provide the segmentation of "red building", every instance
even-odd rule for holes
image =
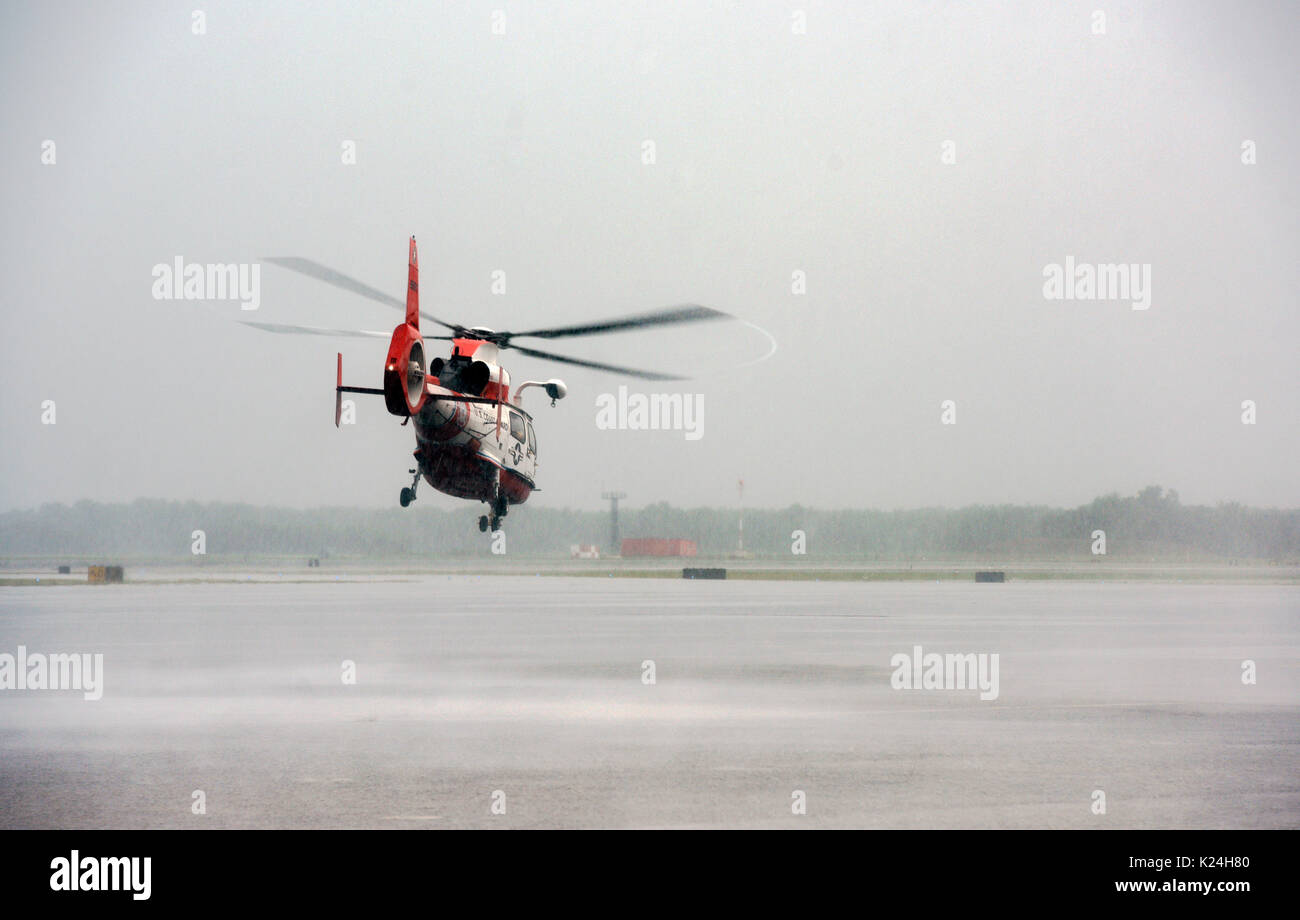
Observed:
[[[641,539],[623,539],[621,545],[621,553],[622,557],[637,556],[697,556],[697,546],[695,541],[680,539],[645,538]]]

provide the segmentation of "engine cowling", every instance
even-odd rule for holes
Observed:
[[[418,414],[423,405],[426,396],[425,381],[428,366],[421,335],[413,325],[403,323],[394,328],[385,364],[384,379],[384,392],[387,409],[391,414],[402,416]]]

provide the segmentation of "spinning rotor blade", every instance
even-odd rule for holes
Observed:
[[[676,380],[689,379],[681,376],[639,370],[627,367],[608,364],[569,357],[511,344],[505,344],[500,347],[514,349],[522,354],[573,365],[618,373],[650,380]]]
[[[240,320],[242,324],[275,333],[327,335],[338,336],[388,338],[391,333],[371,330],[353,330],[285,324],[266,323]]]
[[[307,334],[333,336],[389,338],[392,333],[374,330],[363,330],[343,329],[285,324],[266,323],[240,320],[239,322],[268,332],[290,334]],[[451,340],[451,336],[424,336],[425,339],[434,339]]]
[[[398,299],[319,263],[300,257],[263,257],[263,261],[280,266],[401,311],[405,312],[406,307],[405,302]],[[421,310],[421,318],[445,327],[457,333],[463,331],[464,327],[448,323]]]
[[[681,380],[689,378],[678,375],[655,372],[565,356],[511,344],[513,338],[530,337],[551,339],[582,336],[719,319],[735,319],[729,314],[697,304],[684,304],[665,309],[593,322],[515,332],[491,332],[449,323],[423,311],[419,314],[422,319],[443,326],[452,332],[451,336],[423,336],[427,339],[448,340],[461,337],[489,341],[501,348],[513,348],[523,354],[567,364],[652,380]],[[265,261],[304,275],[398,310],[406,311],[406,304],[396,298],[329,267],[303,257],[263,257]],[[388,337],[389,333],[366,330],[351,330],[244,321],[248,325],[271,332],[362,337]]]
[[[651,312],[606,320],[575,325],[513,333],[509,332],[498,333],[496,337],[499,343],[504,343],[515,337],[561,338],[605,333],[630,329],[716,319],[732,319],[729,314],[700,305],[688,304]]]

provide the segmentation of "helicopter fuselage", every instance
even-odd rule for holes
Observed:
[[[454,339],[451,360],[435,359],[424,380],[425,397],[419,411],[411,415],[417,443],[415,456],[424,480],[437,490],[456,497],[490,502],[500,493],[509,504],[522,504],[536,488],[537,443],[531,415],[510,401],[509,373],[496,362],[496,347],[489,342],[467,339]]]

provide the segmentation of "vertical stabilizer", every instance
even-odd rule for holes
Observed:
[[[408,288],[406,298],[406,322],[418,330],[419,326],[418,264],[416,241],[414,235],[410,238],[409,253]]]

